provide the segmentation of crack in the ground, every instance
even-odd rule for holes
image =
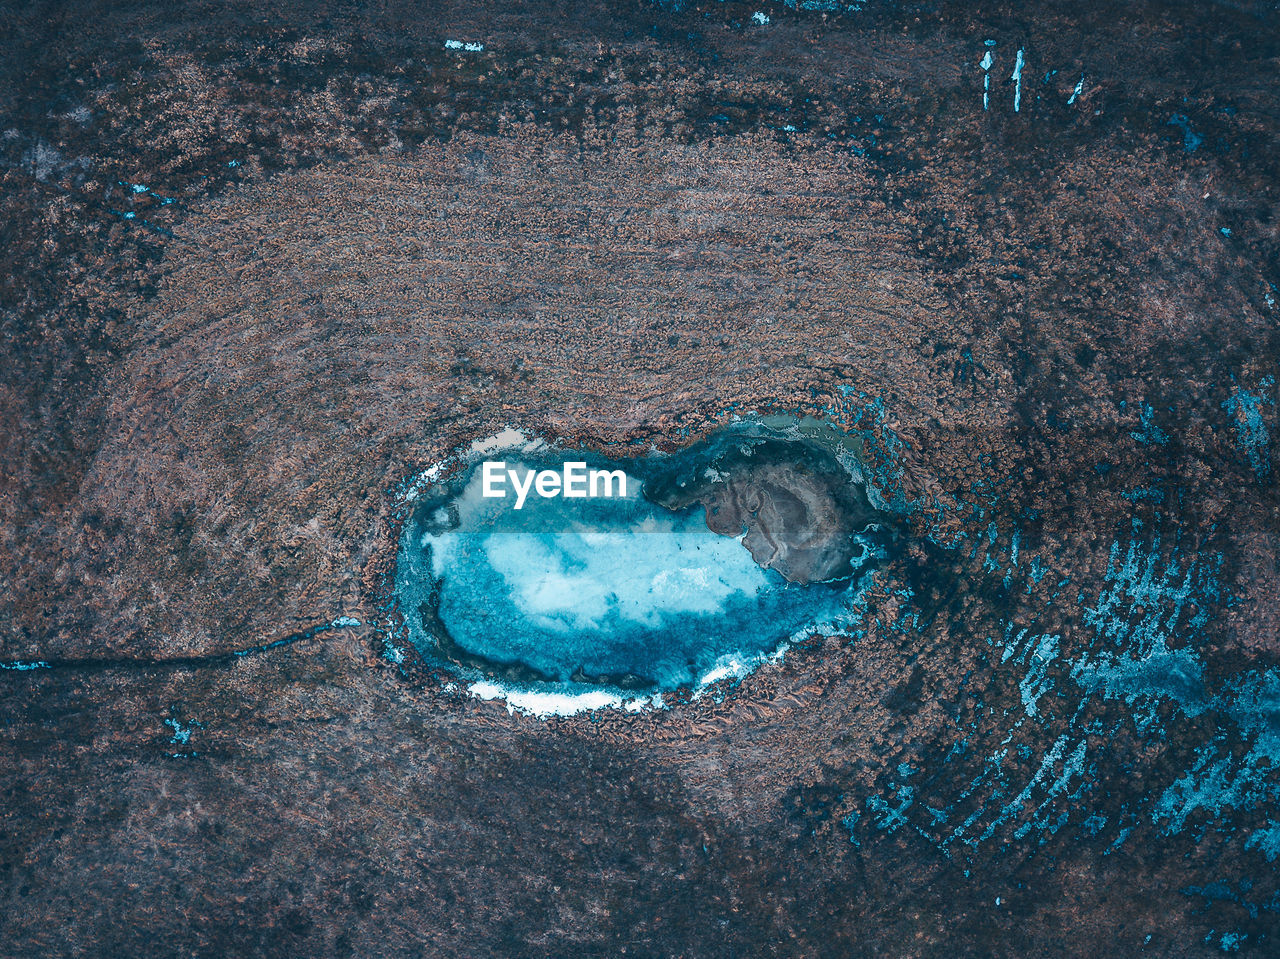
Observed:
[[[275,640],[240,649],[225,652],[164,658],[113,657],[109,658],[81,657],[41,660],[0,662],[0,671],[20,672],[41,671],[101,671],[123,669],[137,669],[142,670],[195,668],[230,665],[240,659],[306,641],[326,632],[363,625],[361,621],[351,617],[343,616]]]

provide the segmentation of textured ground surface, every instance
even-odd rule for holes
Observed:
[[[238,4],[4,4],[11,39],[0,67],[0,345],[0,937],[1,955],[1042,955],[1274,953],[1280,933],[1280,501],[1276,460],[1280,257],[1280,23],[1259,4],[913,5],[824,12],[767,4]],[[817,640],[731,689],[657,713],[543,721],[445,691],[439,679],[388,661],[382,588],[395,548],[399,483],[460,445],[512,425],[613,449],[689,443],[736,410],[805,412],[834,419],[864,439],[882,492],[909,520],[914,543],[884,572],[857,636]],[[359,621],[251,655],[232,655],[342,618]],[[992,53],[988,110],[979,61]]]

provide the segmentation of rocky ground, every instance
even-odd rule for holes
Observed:
[[[788,955],[1268,955],[1280,934],[1280,646],[1280,498],[1277,494],[1280,23],[1265,4],[844,5],[825,11],[770,4],[402,4],[5,4],[12,39],[1,66],[0,517],[0,955]],[[905,517],[912,542],[879,577],[859,636],[816,639],[739,683],[659,712],[543,720],[447,691],[447,678],[388,658],[395,613],[384,606],[407,478],[464,444],[512,425],[609,450],[690,443],[737,411],[813,413],[862,437],[879,492]]]

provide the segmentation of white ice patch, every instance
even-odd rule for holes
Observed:
[[[532,437],[523,431],[508,426],[493,436],[475,441],[469,446],[464,454],[451,456],[432,465],[421,472],[406,486],[403,498],[406,503],[415,501],[424,489],[440,480],[449,468],[459,462],[467,462],[482,458],[491,453],[503,450],[519,450],[530,452],[546,449],[548,445],[545,440]]]
[[[660,709],[665,707],[665,701],[662,692],[655,692],[652,696],[645,698],[636,698],[628,700],[624,702],[624,709],[629,712],[642,712],[651,710]]]
[[[990,79],[989,71],[994,62],[989,49],[984,52],[983,57],[979,64],[984,73],[983,80],[983,107],[984,111],[989,110],[989,101]],[[994,41],[986,41],[989,47]]]
[[[735,653],[727,654],[719,658],[713,668],[699,678],[695,685],[693,696],[695,700],[701,698],[710,686],[727,679],[739,680],[764,665],[778,663],[783,659],[791,643],[815,631],[813,628],[806,628],[779,645],[773,652],[744,657]]]
[[[480,43],[470,42],[465,42],[451,39],[444,41],[444,48],[452,50],[461,50],[467,52],[482,52],[484,49],[484,45]]]
[[[450,459],[435,464],[425,470],[409,485],[404,494],[404,501],[413,502],[425,487],[437,481],[451,461]]]
[[[762,12],[758,11],[753,14],[752,21],[758,25],[767,25],[771,22],[769,16]]]
[[[1015,67],[1011,78],[1015,84],[1015,89],[1014,108],[1015,112],[1020,112],[1021,88],[1021,80],[1024,63],[1024,52],[1022,48],[1017,50]]]
[[[505,700],[509,714],[520,713],[542,719],[554,716],[567,716],[607,708],[620,708],[630,712],[638,712],[661,707],[663,703],[661,694],[645,697],[625,698],[621,695],[604,690],[591,690],[580,693],[542,692],[507,688],[492,681],[478,681],[470,685],[467,691],[472,697],[486,701]]]
[[[722,659],[716,666],[699,679],[698,686],[700,692],[702,688],[729,678],[740,678],[748,673],[751,669],[750,664],[732,655]]]
[[[535,441],[525,432],[511,427],[507,427],[492,437],[475,441],[471,444],[468,450],[469,455],[477,457],[484,457],[501,450],[518,449],[531,450],[546,445],[541,441]]]

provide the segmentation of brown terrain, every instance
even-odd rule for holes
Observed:
[[[110,4],[0,4],[10,41],[0,71],[3,230],[0,326],[0,956],[919,956],[1274,955],[1280,935],[1280,759],[1269,762],[1280,629],[1277,379],[1280,356],[1280,21],[1267,4],[877,4],[838,13],[745,3]],[[462,446],[510,425],[611,451],[691,443],[735,412],[808,412],[856,433],[909,538],[873,588],[861,636],[816,637],[741,681],[659,711],[541,719],[460,694],[446,673],[386,657],[398,635],[386,585],[404,515],[398,484]],[[1197,666],[1123,687],[1103,653],[1157,664],[1189,656]],[[982,54],[996,57],[984,112]],[[1019,112],[1010,75],[1025,50]]]

